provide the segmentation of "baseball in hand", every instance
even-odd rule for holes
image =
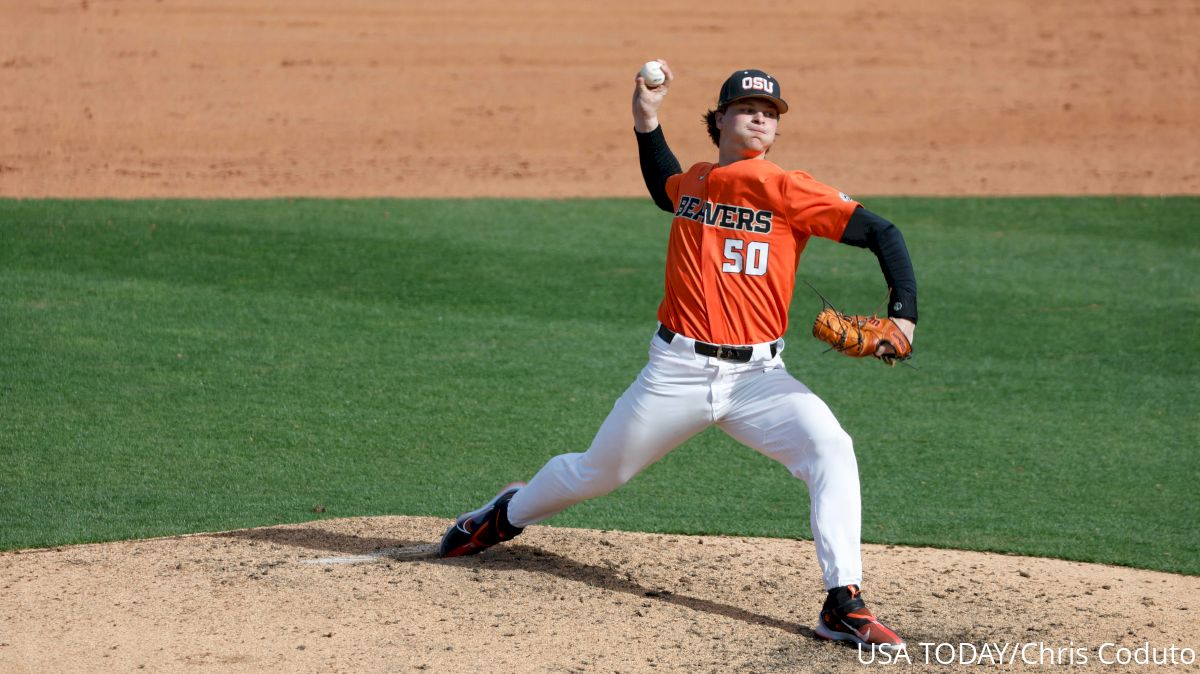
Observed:
[[[639,74],[643,79],[647,87],[652,88],[659,86],[665,81],[665,75],[662,69],[661,64],[657,61],[649,61],[642,66]]]

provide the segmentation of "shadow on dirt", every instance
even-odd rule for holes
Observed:
[[[429,563],[459,566],[477,566],[500,571],[518,570],[530,573],[542,573],[649,600],[658,601],[803,636],[816,638],[811,628],[757,613],[740,607],[677,593],[661,587],[647,587],[627,578],[620,569],[583,563],[566,556],[527,545],[510,544],[487,551],[484,555],[451,559],[428,558],[405,560],[386,554],[391,561],[406,561],[410,563]],[[435,542],[359,536],[334,532],[316,528],[261,528],[213,534],[219,538],[231,538],[304,548],[324,552],[350,554],[365,554],[398,549],[418,548],[429,549]]]
[[[564,579],[588,584],[594,587],[680,606],[693,610],[742,621],[750,624],[774,628],[785,632],[816,638],[811,628],[757,613],[740,607],[677,593],[669,589],[658,587],[647,587],[629,579],[621,569],[583,563],[566,556],[527,545],[512,544],[496,548],[481,556],[444,560],[432,560],[432,563],[467,565],[477,564],[493,570],[516,570],[554,575]]]
[[[211,534],[215,538],[239,539],[256,542],[298,547],[321,552],[352,554],[369,554],[383,549],[427,546],[430,542],[389,538],[367,537],[335,532],[317,528],[269,527],[233,531]]]

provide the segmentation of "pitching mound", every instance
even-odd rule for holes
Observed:
[[[448,521],[432,518],[383,517],[339,520],[173,538],[0,554],[0,589],[3,593],[0,671],[172,671],[200,666],[215,671],[655,672],[856,671],[861,667],[858,650],[817,640],[811,629],[823,596],[811,541],[659,535],[533,526],[518,540],[471,558],[438,561],[431,552]],[[893,546],[865,546],[866,593],[876,612],[908,639],[915,669],[945,669],[938,660],[995,657],[1006,644],[1005,663],[1019,645],[1015,669],[1037,670],[1054,663],[1104,667],[1098,659],[1132,657],[1147,641],[1162,659],[1173,644],[1177,663],[1192,648],[1200,602],[1200,578],[1052,560]]]

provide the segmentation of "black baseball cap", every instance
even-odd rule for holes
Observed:
[[[788,105],[781,97],[781,88],[778,82],[771,76],[763,71],[755,69],[745,69],[736,71],[726,80],[721,89],[717,107],[723,108],[734,101],[746,98],[756,97],[769,99],[774,103],[780,114],[787,113]]]

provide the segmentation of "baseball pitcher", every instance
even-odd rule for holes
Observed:
[[[526,484],[511,484],[482,508],[460,516],[442,538],[441,557],[476,554],[573,505],[611,492],[697,433],[714,424],[740,442],[776,460],[809,486],[811,528],[827,595],[815,629],[817,636],[885,650],[899,650],[905,642],[866,608],[860,590],[863,578],[860,550],[861,511],[858,472],[852,441],[824,402],[787,371],[781,356],[799,259],[810,237],[817,236],[873,251],[890,293],[887,316],[847,325],[840,338],[885,324],[890,338],[864,342],[875,348],[855,352],[889,361],[909,355],[917,316],[916,280],[901,231],[848,196],[802,172],[783,169],[768,159],[782,115],[789,112],[779,82],[762,70],[737,70],[721,86],[716,106],[705,115],[708,132],[717,149],[717,162],[699,162],[684,171],[668,146],[657,116],[674,78],[668,63],[659,59],[664,81],[651,88],[641,74],[634,79],[633,116],[641,168],[650,196],[659,207],[672,215],[662,300],[649,346],[648,364],[614,405],[586,452],[556,455]]]

